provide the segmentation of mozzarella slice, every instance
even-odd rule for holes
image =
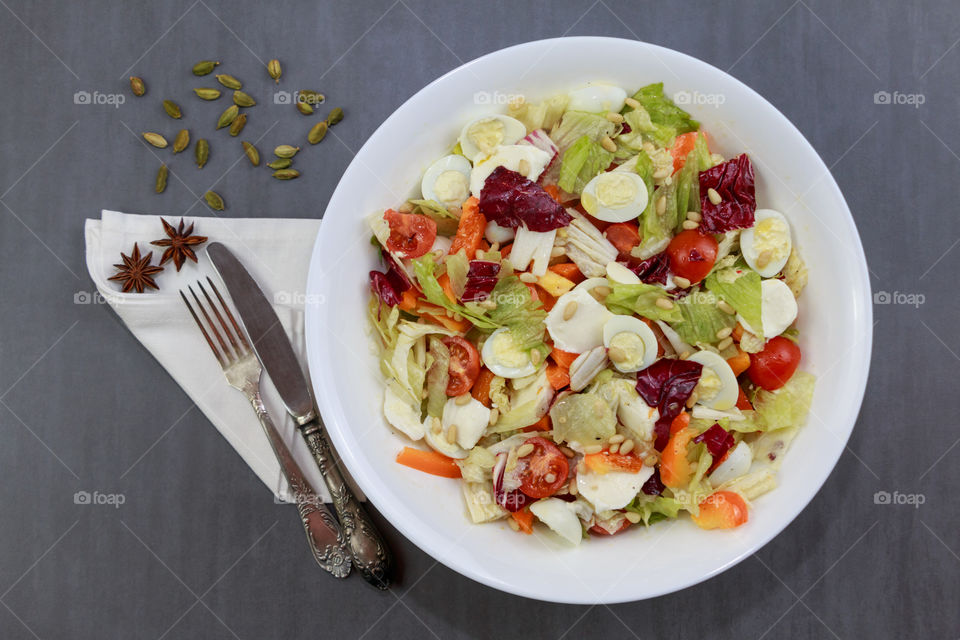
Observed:
[[[445,433],[451,425],[456,425],[456,441],[459,446],[466,450],[472,449],[482,436],[489,423],[491,410],[475,399],[470,397],[468,402],[459,405],[460,398],[449,398],[445,404],[442,413],[442,426]]]
[[[780,335],[794,322],[798,313],[798,307],[796,299],[786,283],[778,279],[766,279],[761,282],[761,311],[762,335],[766,340]],[[761,333],[744,320],[741,315],[737,313],[737,319],[746,330],[760,337]]]
[[[636,497],[644,483],[654,472],[653,467],[645,467],[638,472],[611,471],[603,474],[591,472],[577,474],[577,484],[578,492],[592,504],[597,512],[620,509],[626,506]]]
[[[485,229],[485,238],[491,243],[505,243],[511,240],[515,237],[515,231],[513,228],[500,226],[495,221],[489,221]]]
[[[703,367],[696,389],[698,396],[697,403],[719,411],[725,411],[735,407],[739,394],[739,386],[735,375],[726,360],[718,354],[710,351],[700,351],[687,358],[691,361],[700,363]]]
[[[613,314],[595,299],[586,289],[575,288],[558,298],[554,307],[547,315],[545,323],[556,347],[560,350],[580,354],[603,344],[603,327]]]
[[[573,504],[556,498],[546,498],[538,501],[530,505],[530,510],[537,518],[570,544],[578,545],[582,538],[582,529]]]
[[[521,378],[536,373],[537,368],[530,359],[529,354],[518,348],[508,327],[501,327],[495,331],[487,338],[482,347],[481,354],[484,363],[491,372],[504,378]]]
[[[592,84],[569,92],[569,98],[568,109],[595,113],[604,112],[619,112],[623,107],[628,94],[625,90],[617,86],[605,84]]]
[[[529,145],[509,145],[496,148],[492,154],[484,157],[479,157],[475,160],[470,180],[470,189],[473,195],[479,197],[486,180],[495,169],[501,166],[519,173],[531,180],[536,181],[540,175],[550,162],[552,158],[547,152]]]
[[[526,136],[526,127],[519,121],[508,116],[498,114],[476,119],[470,122],[462,129],[459,141],[463,155],[474,162],[478,156],[485,156],[490,154],[500,145],[512,145]]]
[[[419,440],[425,436],[424,426],[420,418],[420,408],[413,406],[404,400],[394,392],[389,384],[385,389],[383,410],[386,418],[390,424],[413,440]]]
[[[641,279],[634,272],[619,262],[611,261],[606,266],[606,275],[608,279],[615,283],[622,284],[642,284]]]
[[[753,227],[743,230],[740,235],[740,246],[743,257],[749,266],[765,278],[771,278],[780,272],[784,267],[789,257],[792,247],[790,227],[784,216],[779,212],[769,209],[758,209],[755,213],[755,221]],[[759,265],[760,255],[764,255],[764,266]]]
[[[647,404],[632,385],[624,388],[620,389],[617,416],[620,422],[631,431],[642,442],[648,442],[654,440],[655,430],[655,424],[660,415],[658,409]]]
[[[509,258],[511,265],[519,271],[525,271],[533,260],[534,266],[531,272],[535,275],[542,275],[546,272],[556,235],[556,230],[541,232],[531,231],[524,224],[517,229],[513,246]]]
[[[753,454],[749,445],[745,442],[740,442],[730,453],[728,457],[716,468],[710,476],[711,484],[716,487],[740,477],[748,473],[752,463]]]

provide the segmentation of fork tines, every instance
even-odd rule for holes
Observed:
[[[183,300],[221,366],[225,368],[235,361],[249,352],[250,346],[244,333],[241,329],[221,294],[211,279],[207,277],[207,282],[214,293],[220,308],[213,302],[201,280],[196,283],[206,302],[206,307],[191,285],[188,289],[200,313],[206,321],[206,327],[183,290],[179,292]],[[212,311],[229,343],[229,347],[208,312],[207,307]],[[208,332],[208,328],[213,334],[220,348],[218,349]],[[230,327],[224,319],[224,314],[229,319]]]

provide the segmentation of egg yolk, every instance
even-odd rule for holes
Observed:
[[[722,382],[718,375],[714,372],[712,368],[704,366],[702,370],[700,379],[696,387],[696,390],[700,401],[704,401],[708,402],[714,399],[718,394],[722,387]]]
[[[754,229],[754,237],[753,244],[754,250],[758,255],[766,250],[771,252],[771,260],[775,262],[784,258],[788,255],[790,247],[789,229],[784,221],[775,217],[769,217],[757,223]]]
[[[625,368],[631,368],[639,366],[643,359],[645,351],[645,346],[642,339],[636,333],[626,332],[617,333],[610,341],[609,348],[610,359],[616,364]]]
[[[467,137],[475,144],[480,151],[486,154],[492,153],[497,145],[503,141],[505,128],[503,123],[494,117],[486,120],[481,120],[470,126],[467,133]]]
[[[456,170],[448,170],[441,173],[436,179],[433,186],[434,192],[440,203],[449,206],[456,206],[466,200],[468,194],[469,184],[467,176]]]
[[[524,352],[516,348],[515,343],[509,331],[504,331],[491,338],[493,352],[496,360],[502,367],[517,368],[524,367],[529,361],[529,356]]]
[[[597,181],[596,188],[596,196],[601,206],[609,208],[620,208],[627,205],[633,201],[637,194],[637,188],[635,182],[625,175],[610,172],[602,175]]]

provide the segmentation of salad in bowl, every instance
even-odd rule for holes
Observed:
[[[749,521],[752,500],[775,488],[781,458],[806,420],[814,389],[814,376],[802,371],[796,319],[808,274],[785,215],[756,201],[753,163],[746,152],[727,159],[712,150],[708,133],[655,83],[630,91],[597,82],[536,103],[516,99],[502,110],[465,122],[457,141],[423,173],[419,197],[371,215],[372,243],[383,267],[370,272],[369,316],[383,374],[383,413],[388,423],[411,441],[398,452],[396,462],[460,483],[468,517],[476,524],[505,520],[516,531],[529,534],[541,523],[574,546],[588,536],[609,536],[687,515],[702,529],[733,529]]]

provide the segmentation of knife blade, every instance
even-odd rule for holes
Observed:
[[[246,330],[255,353],[274,384],[287,410],[294,419],[326,483],[353,557],[354,566],[368,582],[381,589],[386,589],[390,583],[389,574],[392,562],[390,553],[369,516],[345,482],[306,380],[288,337],[273,307],[257,283],[238,259],[223,244],[215,242],[207,245],[207,254],[233,300],[241,322]]]

